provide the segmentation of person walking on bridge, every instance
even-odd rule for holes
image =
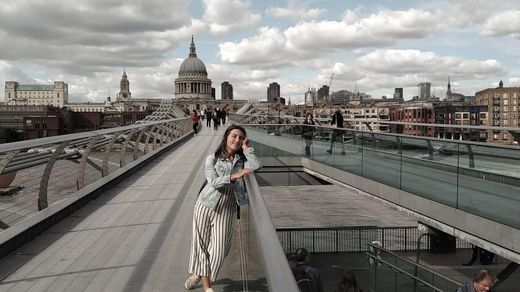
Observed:
[[[233,125],[227,128],[221,141],[214,154],[210,154],[206,159],[205,172],[207,183],[200,192],[194,208],[192,241],[189,266],[190,275],[185,282],[185,289],[193,290],[201,280],[205,292],[212,292],[211,283],[215,281],[222,264],[230,249],[233,230],[233,220],[237,213],[237,206],[244,205],[248,203],[242,178],[256,170],[261,166],[248,142],[245,129],[239,126]]]
[[[198,128],[200,119],[199,118],[197,111],[194,109],[191,115],[191,117],[194,133],[195,137],[198,133]]]

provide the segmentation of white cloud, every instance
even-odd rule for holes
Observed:
[[[435,20],[431,12],[414,9],[404,11],[384,11],[359,20],[354,12],[348,12],[348,21],[321,21],[301,22],[281,32],[276,28],[260,28],[258,34],[248,39],[244,39],[237,43],[227,42],[220,45],[221,62],[239,64],[263,64],[286,65],[298,60],[303,60],[318,57],[327,52],[368,47],[380,47],[395,44],[399,39],[420,38],[427,36],[435,27]]]
[[[480,61],[481,60],[468,60],[450,56],[439,56],[431,52],[424,52],[416,50],[377,50],[357,59],[359,64],[364,69],[372,72],[388,74],[421,74],[435,77],[439,77],[451,75],[459,79],[481,79],[504,72],[503,66],[497,61],[492,59]]]
[[[208,24],[211,34],[216,35],[225,35],[244,28],[258,25],[261,20],[261,15],[250,12],[249,9],[250,3],[245,1],[235,0],[203,0],[205,6],[205,10],[203,20]]]
[[[297,21],[300,20],[304,20],[319,19],[326,11],[325,9],[317,8],[310,8],[308,2],[293,0],[289,0],[287,7],[269,7],[267,11],[269,14],[276,18],[283,19],[289,19]]]
[[[490,36],[498,36],[509,35],[514,37],[520,39],[520,10],[516,10],[514,11],[508,11],[494,15],[486,20],[482,34]]]

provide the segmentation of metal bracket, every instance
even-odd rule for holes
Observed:
[[[80,161],[78,175],[76,182],[76,186],[78,190],[82,189],[85,185],[84,181],[85,167],[86,162],[89,162],[90,165],[92,165],[92,161],[88,159],[88,156],[96,143],[101,137],[99,134],[98,136],[92,137],[90,140]],[[100,167],[99,170],[101,170]]]
[[[40,184],[38,202],[38,210],[40,211],[48,207],[48,182],[53,167],[55,163],[64,149],[71,141],[65,141],[60,144],[55,150],[45,168],[41,179]]]
[[[110,152],[114,145],[117,139],[121,134],[122,132],[120,131],[115,133],[114,133],[109,143],[105,149],[105,153],[104,158],[102,164],[102,177],[103,177],[107,176],[109,172],[108,165],[109,160]]]
[[[126,138],[120,153],[120,167],[122,167],[126,164],[125,153],[126,155],[126,150],[128,146],[130,141],[135,134],[136,132],[137,134],[138,129],[136,128],[137,129],[132,129]]]

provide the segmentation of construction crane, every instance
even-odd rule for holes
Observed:
[[[328,103],[332,103],[332,101],[330,97],[331,91],[331,85],[333,80],[334,74],[335,73],[331,73],[331,75],[329,83],[329,90],[328,90],[329,92],[327,97],[328,101]]]

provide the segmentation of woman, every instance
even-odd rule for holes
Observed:
[[[227,128],[220,144],[214,154],[209,155],[206,160],[205,173],[207,184],[201,191],[195,205],[193,220],[193,230],[189,269],[190,276],[185,283],[185,288],[189,290],[194,289],[201,279],[205,292],[213,292],[211,285],[215,280],[230,247],[233,227],[233,220],[236,216],[237,206],[247,204],[244,187],[240,179],[245,176],[260,168],[260,164],[254,154],[254,149],[249,147],[245,129],[239,126],[233,125]]]
[[[347,270],[343,272],[343,277],[337,288],[334,292],[362,292],[363,290],[359,287],[357,279],[355,275],[352,271]]]
[[[310,148],[312,144],[313,140],[312,141],[313,137],[315,128],[311,126],[304,126],[303,129],[303,135],[302,135],[305,141],[305,152],[306,156],[310,156],[311,152]],[[310,113],[308,113],[303,123],[305,125],[315,125],[315,123],[313,120],[313,115]]]
[[[199,117],[197,111],[194,109],[191,115],[192,125],[193,125],[194,135],[196,136],[198,132],[197,133],[199,122]]]

